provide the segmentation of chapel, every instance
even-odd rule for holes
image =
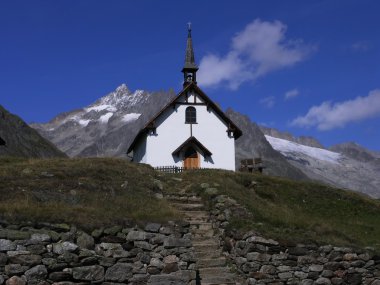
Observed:
[[[235,140],[241,136],[242,132],[232,121],[197,85],[197,75],[198,67],[195,62],[191,31],[191,27],[189,24],[184,65],[182,69],[183,77],[183,88],[160,112],[151,118],[147,124],[141,129],[128,149],[128,153],[133,153],[133,161],[150,164],[154,167],[167,167],[172,166],[183,167],[187,169],[208,168],[235,170]]]

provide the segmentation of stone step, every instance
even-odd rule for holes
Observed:
[[[218,249],[219,250],[215,250],[201,251],[195,252],[195,257],[198,259],[205,259],[218,258],[222,256],[222,250]]]
[[[236,281],[236,277],[235,274],[229,272],[225,267],[221,268],[220,268],[214,267],[216,268],[203,268],[199,269],[199,271],[201,279],[201,283],[202,285],[206,283],[223,284],[227,283],[234,282]],[[220,270],[223,269],[225,270]]]
[[[222,276],[226,275],[231,274],[228,268],[223,266],[224,267],[204,267],[198,268],[201,277],[202,276]]]
[[[172,203],[172,205],[178,209],[186,211],[197,211],[204,210],[204,205],[199,203]]]
[[[212,230],[213,228],[213,227],[212,223],[208,222],[201,222],[195,223],[194,220],[191,224],[190,222],[190,229],[193,230],[199,230],[203,231],[208,230]]]
[[[205,211],[180,211],[180,213],[184,216],[186,220],[190,222],[194,221],[201,222],[208,222],[209,218],[209,214]]]
[[[212,238],[214,236],[214,232],[213,230],[203,231],[195,230],[197,231],[191,231],[193,238],[193,240],[201,240],[203,238],[205,241],[206,239],[207,238]]]
[[[198,203],[202,202],[202,199],[200,197],[192,196],[177,196],[169,195],[171,196],[166,196],[166,200],[178,203]]]
[[[213,250],[218,250],[219,248],[219,244],[215,243],[201,243],[197,244],[193,243],[193,246],[196,253],[199,252],[203,252]]]
[[[207,268],[216,267],[221,267],[226,265],[226,258],[224,257],[220,257],[218,258],[204,258],[198,259],[197,264],[198,268],[203,268],[203,267]]]

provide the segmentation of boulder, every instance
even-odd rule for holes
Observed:
[[[75,280],[90,281],[96,282],[103,281],[104,277],[104,269],[102,266],[96,265],[92,265],[94,266],[88,266],[76,267],[72,269],[73,277]]]
[[[0,252],[11,251],[16,249],[16,244],[13,242],[9,240],[5,239],[0,239]]]
[[[142,241],[146,239],[146,233],[142,231],[130,231],[127,236],[127,238],[126,236],[127,241]]]
[[[44,233],[35,233],[31,235],[30,240],[34,242],[48,242],[52,239],[51,238],[48,234]]]
[[[157,223],[148,223],[145,227],[145,231],[154,233],[158,233],[161,227],[161,224]]]
[[[53,251],[55,254],[59,254],[59,255],[64,253],[65,252],[75,252],[78,248],[79,247],[75,244],[71,242],[67,241],[63,242],[53,244]]]
[[[108,281],[122,282],[126,281],[133,276],[132,269],[133,269],[132,265],[131,265],[127,263],[116,263],[116,264],[108,268],[105,275],[105,280]]]
[[[81,232],[77,238],[76,242],[77,244],[80,248],[89,249],[93,249],[95,244],[94,238],[86,233],[85,232]]]
[[[44,281],[46,278],[48,273],[46,267],[43,265],[38,265],[31,268],[24,273],[27,280],[28,284],[36,284],[40,281]]]
[[[33,266],[37,265],[41,263],[42,257],[38,255],[31,254],[27,255],[16,255],[8,258],[10,263],[24,265],[29,266]]]
[[[26,281],[24,279],[17,276],[14,276],[10,278],[6,281],[6,283],[4,284],[9,285],[26,285]]]

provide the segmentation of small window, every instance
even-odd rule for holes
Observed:
[[[196,123],[196,109],[193,107],[187,107],[186,110],[186,115],[185,122],[189,124],[194,123]]]

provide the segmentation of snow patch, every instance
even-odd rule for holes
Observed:
[[[113,113],[111,112],[109,112],[105,114],[100,117],[99,120],[101,123],[108,123],[109,119],[113,116]]]
[[[85,120],[81,119],[77,121],[79,122],[78,123],[84,127],[86,127],[91,120]]]
[[[294,142],[265,135],[266,139],[271,145],[274,149],[284,154],[295,153],[301,153],[308,156],[319,160],[326,161],[331,163],[338,164],[341,157],[341,154],[327,150],[319,148],[302,145]]]
[[[128,113],[130,114],[126,114],[122,117],[122,121],[125,122],[130,122],[138,119],[141,115],[142,114],[136,113]]]
[[[97,112],[99,112],[103,110],[112,111],[110,112],[115,112],[116,110],[116,108],[114,106],[106,104],[102,105],[101,105],[90,107],[85,109],[87,113],[88,112],[89,112],[93,110]]]

